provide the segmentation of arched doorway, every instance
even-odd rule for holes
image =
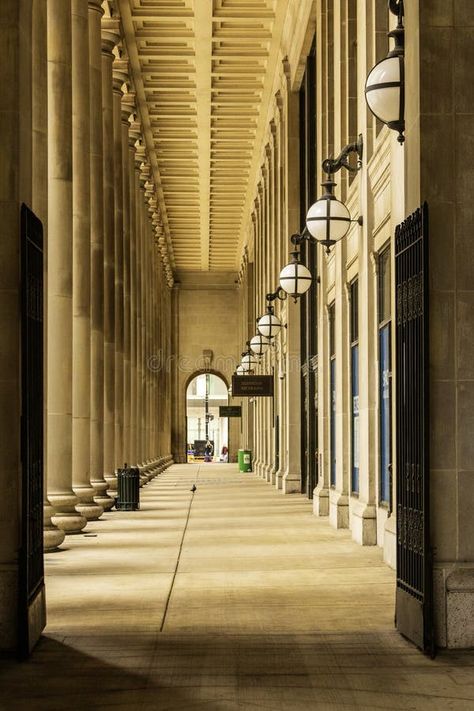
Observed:
[[[228,405],[228,388],[224,379],[215,373],[209,372],[204,372],[195,375],[188,383],[186,391],[186,425],[187,461],[228,461],[229,441],[229,435],[228,418],[219,416],[219,407]]]

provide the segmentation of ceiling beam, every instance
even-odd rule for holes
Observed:
[[[210,130],[211,119],[212,51],[212,2],[202,2],[202,0],[194,0],[196,63],[196,87],[197,109],[198,143],[198,155],[200,182],[200,233],[201,255],[201,269],[205,271],[209,269],[209,213],[210,191],[210,155],[211,151]]]

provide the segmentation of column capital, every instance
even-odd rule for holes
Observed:
[[[113,57],[113,50],[120,40],[120,24],[118,18],[106,17],[102,17],[101,24],[102,53],[110,57]]]
[[[146,153],[144,144],[140,134],[138,137],[139,142],[136,146],[135,161],[135,166],[138,171],[140,175],[140,185],[141,183],[141,176],[142,166],[146,158]]]
[[[88,0],[88,8],[89,10],[98,12],[101,17],[104,13],[104,11],[102,7],[102,4],[101,0]]]
[[[141,121],[135,112],[133,115],[133,119],[131,122],[129,132],[129,146],[134,148],[136,151],[136,142],[140,139],[142,135],[141,130]]]
[[[121,103],[122,117],[122,121],[127,124],[131,131],[131,123],[130,118],[135,115],[136,107],[135,97],[136,98],[135,92],[131,91],[127,91],[127,92],[123,94]]]
[[[113,89],[115,93],[119,93],[121,97],[123,96],[122,85],[127,82],[129,78],[129,64],[128,59],[120,57],[115,57],[112,67],[112,79]]]

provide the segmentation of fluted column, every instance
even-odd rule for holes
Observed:
[[[108,511],[113,505],[115,501],[107,495],[107,483],[104,478],[104,340],[104,282],[103,169],[102,102],[102,58],[101,19],[103,12],[100,0],[89,0],[89,75],[90,123],[90,218],[91,222],[90,253],[91,266],[90,305],[91,348],[90,355],[91,366],[90,375],[90,480],[95,492],[94,501]]]
[[[133,381],[132,385],[133,439],[133,461],[135,465],[141,461],[140,440],[140,409],[141,405],[140,398],[141,364],[140,341],[141,317],[140,310],[141,306],[140,295],[140,197],[140,174],[141,156],[136,147],[140,138],[140,122],[136,119],[132,125],[131,140],[135,139],[133,155],[134,172],[133,191],[131,198],[134,216],[134,231],[132,235],[132,250],[131,257],[132,261],[131,290],[132,325],[131,335],[132,363],[132,375]]]
[[[72,136],[73,158],[73,333],[72,337],[73,359],[72,392],[72,477],[73,489],[79,500],[76,508],[87,520],[97,520],[105,510],[94,501],[95,490],[90,483],[90,285],[90,179],[89,71],[83,71],[89,62],[88,11],[88,0],[72,0]]]
[[[143,463],[142,422],[142,406],[143,402],[142,393],[142,379],[143,375],[142,358],[142,340],[141,336],[142,328],[142,282],[141,278],[142,272],[142,182],[143,184],[141,167],[144,156],[144,151],[143,147],[140,143],[136,152],[135,165],[135,196],[136,218],[136,233],[135,237],[136,251],[136,308],[137,312],[136,327],[136,454],[136,463]]]
[[[149,176],[150,168],[145,162],[141,165],[140,182],[141,192],[140,199],[140,211],[141,217],[140,222],[141,226],[140,233],[140,254],[141,256],[139,264],[141,290],[140,288],[141,310],[141,327],[139,337],[141,341],[141,392],[140,425],[141,459],[144,463],[148,458],[146,430],[147,388],[146,347],[147,303],[146,255],[147,216],[145,198],[145,186]]]
[[[123,451],[124,437],[123,423],[124,395],[124,235],[123,212],[122,114],[121,101],[123,96],[122,87],[128,76],[128,62],[121,58],[115,58],[112,68],[113,84],[113,153],[114,175],[114,323],[115,362],[114,373],[114,398],[115,402],[114,429],[114,446],[115,468],[122,467],[124,463]]]
[[[130,409],[131,413],[130,442],[130,461],[134,464],[138,463],[137,431],[137,308],[138,297],[137,284],[137,249],[136,245],[137,237],[137,190],[139,194],[139,167],[136,161],[136,152],[135,145],[140,136],[140,127],[135,115],[129,131],[129,170],[130,180],[129,184],[130,192],[129,196],[130,208],[130,327],[130,376],[131,380],[130,391]]]
[[[47,5],[48,95],[48,216],[48,302],[47,431],[48,435],[47,454],[48,498],[56,509],[52,521],[67,533],[79,532],[86,524],[86,519],[74,509],[78,500],[72,489],[72,305],[73,298],[72,287],[72,231],[73,224],[72,201],[72,151],[71,0],[49,0]]]
[[[129,135],[130,125],[129,120],[134,108],[134,94],[128,91],[122,98],[121,126],[122,130],[122,174],[123,196],[123,246],[124,258],[123,262],[124,306],[123,332],[124,336],[123,353],[123,434],[124,441],[123,448],[123,457],[126,462],[133,463],[131,452],[131,318],[131,214],[130,191],[130,180],[134,176],[133,166],[130,174]]]
[[[48,191],[47,170],[48,166],[47,153],[48,149],[47,86],[47,4],[46,0],[36,0],[33,5],[32,28],[32,142],[32,209],[42,222],[43,226],[44,284],[47,285],[47,239]],[[44,467],[44,505],[43,509],[44,525],[43,546],[45,551],[55,550],[63,541],[66,534],[52,523],[51,517],[55,512],[47,497],[47,467]],[[46,451],[47,437],[47,412],[45,406],[44,429],[44,462],[47,461]],[[47,303],[45,303],[43,318],[45,343],[47,340]],[[47,361],[45,357],[44,362],[45,371],[44,384],[45,393],[47,389],[46,384]]]
[[[104,254],[103,266],[104,270],[104,360],[104,477],[109,487],[107,492],[112,498],[116,496],[117,479],[115,473],[115,324],[115,285],[114,268],[115,253],[114,152],[112,71],[113,49],[119,40],[119,21],[113,18],[102,18],[102,118],[103,140],[103,220]]]

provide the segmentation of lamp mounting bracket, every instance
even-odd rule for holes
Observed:
[[[287,293],[280,287],[282,286],[278,286],[275,292],[269,293],[266,294],[266,298],[267,302],[272,302],[276,300],[276,299],[283,300],[281,301],[286,300],[287,296]]]
[[[329,177],[342,168],[344,168],[352,173],[356,173],[361,168],[363,153],[363,138],[362,134],[359,134],[357,141],[346,145],[341,151],[337,158],[328,158],[323,161],[322,166],[323,170]],[[349,154],[356,153],[358,157],[356,166],[351,165],[349,162]]]
[[[400,22],[402,17],[404,16],[404,0],[388,0],[388,6],[391,13],[397,16]]]
[[[296,234],[291,235],[290,240],[293,245],[297,246],[301,245],[305,241],[309,241],[307,242],[315,243],[316,241],[309,232],[306,225],[303,230],[299,233],[294,233]]]

